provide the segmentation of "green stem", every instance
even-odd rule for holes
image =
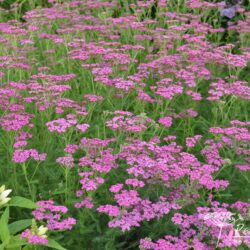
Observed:
[[[27,184],[32,201],[33,199],[34,201],[34,199],[31,187],[30,182],[28,178],[27,171],[25,163],[23,163],[22,166],[22,170]]]
[[[68,201],[68,195],[69,189],[68,191],[69,185],[69,169],[67,166],[65,169],[65,202],[67,205]]]

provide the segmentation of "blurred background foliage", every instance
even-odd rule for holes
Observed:
[[[51,7],[51,4],[47,1],[49,0],[1,0],[3,1],[0,0],[0,7],[1,11],[0,14],[1,18],[3,21],[13,19],[17,19],[21,21],[25,21],[22,18],[23,14],[28,11],[34,9],[38,7],[42,7],[44,8]]]
[[[52,6],[52,3],[49,3],[48,0],[0,0],[0,10],[3,9],[0,12],[1,19],[9,20],[12,19],[17,19],[21,21],[25,21],[22,18],[23,14],[27,11],[34,9],[38,7],[46,8]],[[116,9],[114,14],[113,17],[119,17],[121,14],[123,9],[127,6],[132,3],[136,3],[138,1],[136,0],[117,0],[117,5],[118,3],[119,8]],[[146,17],[152,18],[150,19],[155,19],[156,12],[157,10],[158,0],[155,0],[153,5],[151,6],[151,10],[147,10],[151,15]],[[242,6],[243,6],[248,10],[250,10],[250,0],[226,0],[226,2],[236,1],[237,3],[240,2]],[[207,2],[220,2],[224,0],[222,0],[207,0]],[[68,1],[66,0],[54,0],[54,2],[58,3]],[[186,0],[184,0],[185,3]]]

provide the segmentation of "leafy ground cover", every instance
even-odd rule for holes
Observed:
[[[250,143],[249,122],[250,76],[250,9],[249,1],[205,1],[201,0],[95,1],[76,0],[68,1],[0,1],[0,185],[0,249],[19,250],[39,249],[100,250],[120,250],[229,249],[250,249]]]

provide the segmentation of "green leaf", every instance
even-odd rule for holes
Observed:
[[[33,246],[29,245],[27,245],[22,249],[25,250],[34,250]]]
[[[16,249],[20,250],[20,246],[24,246],[28,244],[26,240],[22,239],[20,239],[20,235],[19,235],[12,237],[10,240],[10,245],[9,243],[6,247],[5,245],[5,249],[13,250]]]
[[[2,243],[6,243],[8,242],[10,238],[10,234],[8,226],[9,214],[9,207],[7,207],[1,217],[0,222],[0,238],[2,241]]]
[[[26,220],[22,220],[16,221],[14,222],[9,225],[9,230],[12,236],[13,235],[14,235],[19,232],[25,229],[31,225],[32,221],[31,219],[24,219]]]
[[[22,197],[16,196],[12,198],[11,199],[9,203],[9,206],[21,207],[23,208],[34,209],[40,207],[37,205],[32,201],[28,199]]]
[[[45,246],[59,250],[68,250],[66,249],[59,244],[59,243],[52,239],[48,239],[48,244]]]

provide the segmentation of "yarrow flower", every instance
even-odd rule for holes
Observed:
[[[192,148],[196,145],[197,141],[201,139],[203,137],[200,135],[196,135],[193,137],[187,137],[186,140],[186,145],[187,147]]]
[[[169,127],[171,127],[172,123],[172,118],[170,117],[163,117],[165,118],[160,118],[158,121],[158,122],[168,128]]]
[[[134,117],[132,113],[129,112],[117,111],[113,113],[117,116],[106,122],[106,126],[113,130],[122,130],[127,132],[131,132],[138,133],[142,131],[147,129],[147,124],[148,126],[151,122],[152,124],[152,119],[147,117],[146,114],[143,113]]]
[[[52,132],[65,133],[68,129],[72,127],[72,126],[77,124],[77,120],[73,119],[69,119],[59,118],[59,119],[51,121],[46,123],[46,127],[47,126],[49,131]]]
[[[23,17],[24,22],[8,19],[13,15],[6,15],[6,21],[0,23],[0,46],[5,49],[0,57],[0,135],[0,161],[13,160],[20,183],[28,177],[32,183],[19,188],[24,191],[28,189],[38,197],[48,197],[54,188],[53,196],[84,211],[77,213],[88,230],[92,230],[92,220],[109,218],[108,227],[125,231],[135,227],[143,227],[137,231],[146,232],[151,225],[153,239],[145,238],[140,241],[140,246],[143,250],[206,249],[224,248],[235,249],[242,243],[250,247],[250,239],[241,242],[233,239],[243,235],[242,231],[237,233],[222,218],[203,221],[206,213],[225,213],[238,211],[242,217],[249,219],[250,205],[246,200],[247,192],[236,193],[238,183],[247,188],[250,166],[250,139],[247,103],[250,98],[250,88],[247,81],[249,75],[247,71],[250,58],[249,36],[250,12],[245,0],[186,0],[182,10],[172,1],[164,0],[130,1],[128,6],[121,1],[88,1],[76,0],[68,1],[46,0],[47,7],[28,10]],[[20,234],[23,242],[44,245],[50,242],[47,235],[54,235],[56,230],[71,230],[76,223],[66,206],[56,204],[52,199],[36,203],[40,206],[32,212],[37,222]],[[62,244],[70,245],[71,240],[84,248],[94,244],[91,239],[78,237],[83,231],[80,224],[74,237],[68,232],[61,233]],[[63,195],[64,189],[60,176],[39,168],[40,161],[46,169],[53,165],[66,171],[66,185],[72,192]],[[164,228],[157,232],[158,221],[144,223],[161,217],[166,223],[166,233],[176,233],[154,241],[157,234],[161,235]],[[13,205],[9,197],[11,190],[0,186],[0,208],[8,204]],[[48,178],[50,174],[54,175],[49,186],[41,186],[37,193],[35,179]],[[0,13],[4,12],[16,13],[23,1],[13,0],[9,10],[0,9]],[[15,169],[4,165],[0,177],[5,180]],[[212,200],[213,194],[221,201],[236,199],[234,204],[220,203]],[[28,176],[20,174],[19,164],[27,166]],[[45,162],[46,154],[40,153],[36,147],[51,154]],[[223,227],[221,240],[217,239],[220,232],[216,224]],[[229,199],[223,191],[230,185],[226,193],[235,195]],[[133,241],[143,234],[135,231]],[[67,74],[61,74],[64,65],[67,65]],[[115,234],[114,241],[125,240]],[[231,169],[236,178],[230,181]],[[104,235],[111,234],[102,226]],[[92,138],[82,137],[85,132]],[[12,214],[11,222],[15,220],[16,215]],[[230,122],[230,127],[224,127],[226,122]],[[245,202],[236,201],[240,196]],[[197,207],[204,203],[208,207]],[[172,211],[180,209],[179,214]],[[31,249],[40,248],[32,245]],[[49,248],[51,244],[42,248]],[[117,138],[108,138],[113,135]]]
[[[31,213],[36,219],[40,221],[45,220],[47,224],[46,225],[49,230],[71,230],[73,226],[73,225],[77,224],[75,219],[71,217],[65,219],[64,220],[63,215],[67,213],[68,211],[67,207],[63,206],[58,206],[54,204],[54,201],[50,200],[46,201],[41,201],[37,202],[37,206],[41,206]]]
[[[32,220],[32,227],[31,229],[27,229],[21,233],[20,239],[27,239],[28,243],[34,245],[47,245],[48,243],[48,241],[46,233],[48,230],[48,228],[42,225],[38,227],[37,228],[36,221],[34,220]]]
[[[74,158],[71,156],[66,156],[62,157],[58,157],[56,160],[56,162],[63,166],[70,168],[73,168],[74,166]]]
[[[92,202],[92,198],[90,197],[88,197],[86,198],[80,202],[78,202],[75,204],[75,208],[79,208],[78,209],[82,207],[85,207],[89,209],[92,209],[94,206]]]
[[[12,160],[16,163],[23,163],[27,161],[28,159],[32,158],[37,161],[44,161],[46,159],[46,155],[45,153],[39,154],[37,150],[35,149],[16,149],[14,152]]]
[[[116,185],[112,185],[109,190],[110,190],[110,192],[114,193],[118,193],[123,187],[123,184],[114,184]]]
[[[78,124],[77,126],[76,124],[76,128],[82,132],[84,132],[90,127],[89,124]]]

